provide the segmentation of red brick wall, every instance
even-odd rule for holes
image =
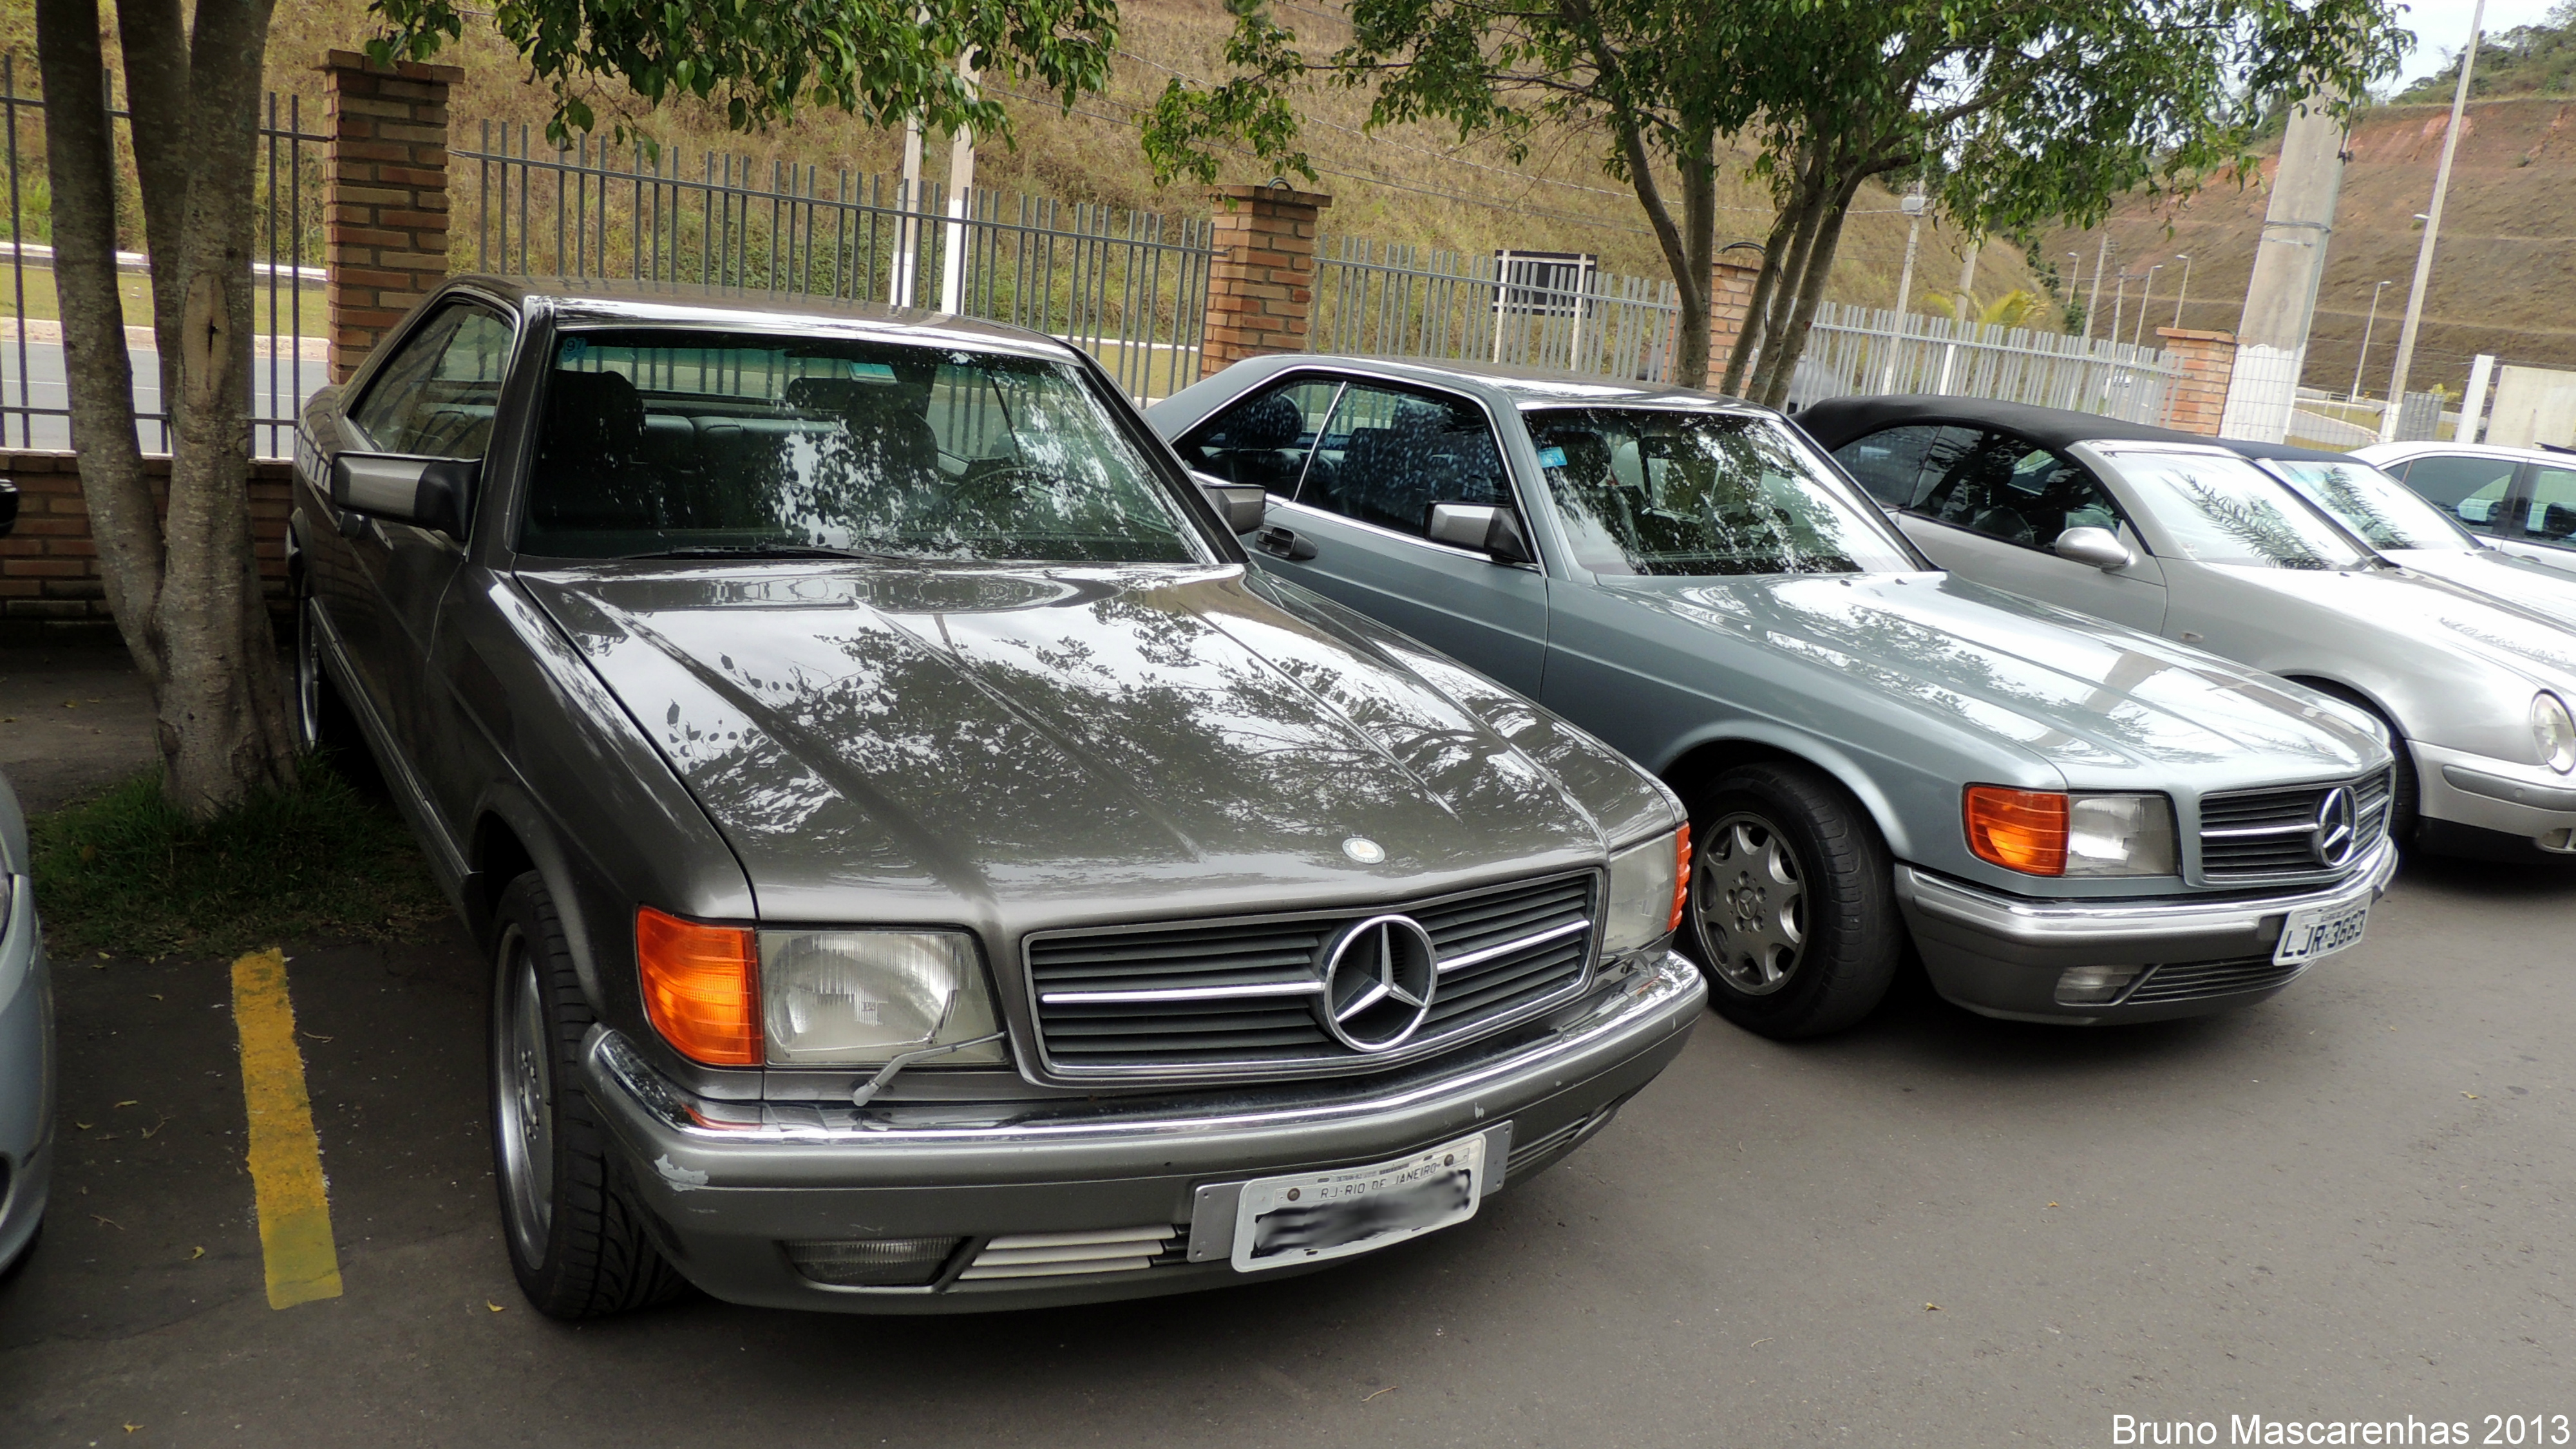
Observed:
[[[458,67],[411,64],[375,67],[360,52],[328,51],[323,64],[326,94],[325,222],[331,378],[345,382],[384,335],[447,275],[449,212],[447,189],[448,90],[464,76]]]
[[[72,453],[0,452],[0,475],[18,484],[21,511],[14,531],[0,539],[0,643],[29,644],[90,639],[113,641],[114,634]],[[257,552],[273,615],[285,615],[284,533],[292,465],[278,459],[251,462],[251,505]],[[157,478],[167,477],[169,459],[151,456],[145,466]]]
[[[1211,268],[1201,375],[1214,375],[1235,361],[1252,356],[1309,349],[1318,213],[1331,203],[1328,196],[1255,186],[1232,186],[1213,191],[1215,244],[1220,251]]]
[[[2180,363],[2180,374],[2168,395],[2162,426],[2213,437],[2219,434],[2231,381],[2237,344],[2233,333],[2160,327],[2156,330],[2167,354]]]
[[[1721,384],[1730,354],[1748,323],[1752,293],[1762,267],[1759,261],[1744,263],[1722,260],[1713,264],[1711,284],[1709,372],[1705,388],[1713,391]]]

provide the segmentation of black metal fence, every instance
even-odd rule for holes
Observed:
[[[259,129],[254,232],[255,319],[251,341],[249,401],[252,447],[262,456],[289,456],[301,401],[327,380],[327,322],[323,299],[323,150],[327,136],[309,129],[304,99],[272,93],[265,98]],[[0,298],[0,447],[59,450],[72,446],[52,240],[51,195],[45,164],[42,95],[22,88],[17,55],[0,56],[0,145],[5,145],[5,298]],[[161,388],[147,264],[140,247],[139,216],[131,202],[130,115],[117,103],[114,74],[107,77],[122,189],[120,224],[128,229],[118,260],[141,446],[166,453],[170,440]]]
[[[452,149],[453,255],[459,265],[501,274],[684,282],[749,293],[871,300],[992,320],[1044,332],[1085,348],[1135,396],[1159,397],[1197,380],[1213,247],[1211,221],[976,189],[958,198],[927,181],[909,195],[898,177],[710,152],[688,161],[676,148],[617,147],[584,138],[568,149],[541,145],[529,127],[485,122],[471,146]]]

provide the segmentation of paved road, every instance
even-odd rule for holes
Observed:
[[[0,409],[63,410],[69,405],[61,343],[30,337],[23,345],[13,336],[0,339]],[[287,346],[273,358],[264,352],[251,360],[251,417],[290,420],[300,415],[302,403],[329,380],[328,361],[299,357]],[[67,416],[11,412],[6,419],[4,443],[9,447],[60,450],[70,448]],[[157,413],[161,409],[158,351],[133,347],[128,351],[134,378],[134,406],[139,416]],[[286,456],[293,434],[264,426],[255,429],[255,443],[262,456]],[[144,424],[144,441],[150,451],[166,450],[153,424]]]
[[[2263,1008],[2215,1021],[2092,1033],[1988,1023],[1909,991],[1861,1029],[1819,1045],[1774,1046],[1710,1020],[1681,1060],[1595,1144],[1454,1231],[1320,1275],[1182,1299],[981,1319],[872,1321],[745,1310],[705,1301],[573,1330],[538,1318],[516,1298],[497,1237],[480,1111],[479,967],[464,944],[302,951],[289,967],[347,1291],[341,1299],[270,1310],[242,1152],[244,1115],[224,962],[60,962],[66,1151],[47,1241],[0,1301],[0,1444],[879,1444],[1434,1445],[2111,1444],[2113,1415],[2213,1422],[2223,1444],[2231,1416],[2464,1421],[2482,1438],[2484,1413],[2576,1413],[2576,1072],[2576,994],[2566,946],[2576,875],[2411,865],[2359,946]]]

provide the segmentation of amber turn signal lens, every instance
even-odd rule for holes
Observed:
[[[1678,930],[1686,911],[1692,862],[1692,845],[1690,827],[1684,822],[1676,837],[1676,861],[1675,884],[1668,930]]]
[[[656,1029],[680,1053],[704,1065],[757,1066],[765,1060],[758,995],[758,960],[755,933],[750,929],[693,923],[647,907],[638,910],[636,925],[637,954],[647,1015]]]
[[[2065,871],[2069,830],[2069,798],[2062,793],[2036,792],[1982,785],[1968,787],[1965,798],[1965,828],[1970,849],[1977,857],[2015,871],[2042,876],[2061,876]]]

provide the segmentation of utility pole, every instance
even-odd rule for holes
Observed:
[[[2125,269],[2115,275],[2115,307],[2114,314],[2106,340],[2116,344],[2118,333],[2121,329],[2125,305],[2125,284],[2130,275]]]
[[[1958,285],[1955,315],[1962,323],[1974,323],[1972,289],[1978,257],[1979,243],[1973,239],[1968,243],[1964,256]]]
[[[968,249],[967,218],[974,181],[975,159],[974,139],[971,128],[961,126],[953,135],[950,161],[940,311],[959,316],[965,312],[964,289]],[[979,77],[971,50],[958,58],[957,69],[970,96],[975,93]]]
[[[2460,72],[2441,154],[2398,345],[2390,387],[2389,406],[2383,414],[2380,441],[2394,441],[2420,324],[2421,313],[2434,255],[2458,138],[2461,132],[2474,63],[2481,40],[2484,0],[2476,0],[2468,45],[2461,57]]]
[[[897,306],[912,305],[921,231],[918,215],[922,200],[923,135],[919,116],[907,118],[898,195],[899,211],[896,252],[890,272],[888,303]]]
[[[2376,284],[2373,291],[2360,351],[2357,357],[2352,389],[2348,394],[2348,403],[2357,402],[2368,351],[2375,326],[2376,311],[2385,288],[2392,284],[2392,280],[2382,280]]]
[[[2146,270],[2142,282],[2142,294],[2140,308],[2132,341],[2133,348],[2142,345],[2143,329],[2152,295],[2152,282],[2154,274],[2165,264],[2153,264]]]
[[[2187,298],[2189,277],[2193,258],[2188,254],[2178,254],[2176,258],[2184,263],[2180,287],[2177,296],[2172,327],[2178,330],[2182,327],[2184,305]]]
[[[2084,340],[2091,341],[2103,278],[2103,274],[2111,244],[2110,235],[2106,232],[2100,241],[2090,297],[2085,314]]]
[[[1897,295],[1895,329],[1888,346],[1888,358],[1882,373],[1879,392],[1893,393],[1900,350],[1899,341],[1910,333],[1910,297],[1917,256],[1922,218],[1927,206],[1927,198],[1922,184],[1918,179],[1900,201],[1900,207],[1911,219]]]
[[[2284,441],[2305,363],[2315,305],[2339,199],[2346,129],[2329,110],[2337,96],[2320,90],[2301,99],[2288,122],[2238,330],[2238,350],[2220,433],[2225,437],[2275,442]]]

